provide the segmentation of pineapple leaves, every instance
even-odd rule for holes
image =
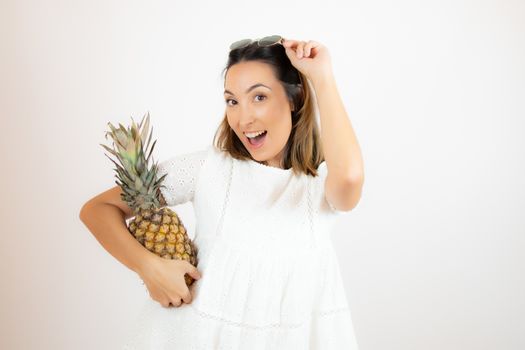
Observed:
[[[154,141],[148,156],[146,160],[147,163],[149,163],[149,160],[155,146],[156,142],[156,140]]]
[[[149,143],[150,145],[151,138],[153,131],[153,125],[150,133],[149,136],[149,137],[146,143],[145,147],[146,151],[149,147]]]
[[[140,135],[140,139],[145,143],[147,135],[146,133],[148,132],[149,128],[149,114],[148,112],[148,117],[146,118],[144,128],[141,130]]]
[[[155,186],[158,186],[164,179],[168,174],[167,173],[163,175],[155,182]]]
[[[108,157],[117,167],[117,169],[113,169],[117,171],[117,176],[122,182],[126,183],[126,185],[130,186],[133,184],[133,180],[129,177],[126,171],[118,164],[115,161]]]
[[[156,144],[156,140],[152,140],[153,128],[150,123],[149,111],[138,124],[132,117],[132,122],[128,130],[123,124],[119,123],[117,129],[113,124],[108,123],[110,130],[105,133],[106,140],[110,135],[113,140],[113,148],[100,144],[105,150],[110,153],[105,155],[115,164],[115,168],[117,181],[115,183],[122,188],[122,196],[129,205],[135,209],[139,208],[146,209],[157,206],[162,199],[159,190],[159,186],[164,187],[161,183],[168,174],[165,174],[157,180],[158,168],[158,164],[154,163],[152,157]],[[109,155],[113,155],[116,159],[112,159]],[[150,163],[153,163],[150,168]]]
[[[152,172],[147,172],[147,176],[146,177],[145,182],[149,188],[150,186],[151,188],[152,179],[153,181],[155,174],[156,176],[155,172],[151,171]]]
[[[118,157],[118,155],[115,151],[108,147],[102,144],[99,144],[103,147],[108,151],[114,155]]]

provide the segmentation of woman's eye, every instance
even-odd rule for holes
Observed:
[[[232,106],[232,105],[228,103],[231,101],[236,103],[234,104],[237,104],[235,100],[231,99],[226,99],[225,102],[227,105]],[[266,96],[264,95],[257,95],[254,97],[260,97],[264,98],[262,100],[266,99]],[[260,101],[261,101],[261,99],[257,100]]]

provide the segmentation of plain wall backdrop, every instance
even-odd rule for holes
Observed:
[[[361,201],[351,214],[338,222],[332,233],[361,350],[450,350],[481,349],[516,350],[525,348],[525,147],[523,137],[525,129],[525,6],[523,1],[286,1],[242,2],[124,1],[47,1],[1,0],[0,5],[0,97],[2,166],[1,177],[1,229],[0,349],[116,349],[148,294],[137,275],[107,253],[77,217],[86,200],[115,185],[115,172],[100,143],[110,145],[104,137],[108,122],[128,124],[150,111],[155,146],[155,161],[209,145],[224,113],[222,70],[226,62],[230,42],[276,34],[292,39],[320,41],[330,50],[338,87],[362,149],[365,167],[365,182]],[[195,226],[191,203],[176,208],[192,233]]]

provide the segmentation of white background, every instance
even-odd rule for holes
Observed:
[[[365,163],[365,183],[362,199],[353,212],[338,223],[333,233],[361,350],[393,349],[525,349],[525,153],[523,134],[525,130],[525,4],[520,1],[340,1],[269,1],[240,3],[168,1],[0,1],[0,98],[2,167],[1,174],[1,277],[0,349],[116,349],[147,293],[136,275],[107,253],[79,220],[79,209],[88,199],[115,185],[113,166],[99,143],[110,144],[104,137],[108,122],[128,124],[150,112],[156,146],[155,160],[208,146],[224,113],[222,72],[231,41],[277,34],[291,39],[319,41],[329,48],[340,93],[359,140]],[[192,206],[184,204],[179,210],[193,232]]]

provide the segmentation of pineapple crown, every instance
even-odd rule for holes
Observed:
[[[123,125],[119,123],[119,129],[115,128],[110,122],[108,124],[111,130],[105,133],[106,140],[110,136],[113,140],[113,149],[101,144],[100,145],[117,158],[118,163],[105,154],[116,166],[115,170],[117,179],[116,183],[121,187],[122,191],[121,197],[135,213],[144,210],[158,208],[166,204],[160,192],[161,182],[167,174],[163,175],[160,179],[157,180],[158,164],[153,162],[153,166],[149,167],[149,161],[153,151],[156,141],[149,147],[152,134],[152,129],[149,133],[149,111],[143,118],[141,122],[137,125],[132,117],[132,125],[126,129]],[[148,153],[147,159],[144,155]]]

